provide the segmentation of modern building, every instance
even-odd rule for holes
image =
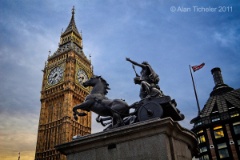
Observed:
[[[218,160],[222,159],[227,160],[240,160],[240,89],[234,89],[225,84],[223,80],[220,68],[214,68],[211,70],[215,84],[215,86],[210,94],[209,98],[201,111],[198,116],[191,121],[194,125],[192,131],[195,132],[198,138],[200,152],[199,157],[200,160]]]
[[[87,95],[89,94],[90,89],[82,86],[83,82],[93,75],[91,63],[89,59],[85,55],[83,51],[82,38],[81,34],[79,33],[75,23],[74,14],[74,7],[72,11],[72,16],[69,24],[65,31],[61,34],[59,46],[56,52],[49,56],[43,70],[43,76],[41,96],[41,107],[38,131],[37,143],[36,147],[35,160],[64,160],[67,158],[55,150],[54,146],[71,141],[74,135],[85,135],[91,133],[91,112],[86,112],[88,116],[80,117],[77,122],[73,118],[72,108],[76,105],[82,103]]]

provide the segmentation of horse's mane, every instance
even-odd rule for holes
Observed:
[[[92,77],[99,78],[104,85],[104,89],[105,89],[104,93],[105,95],[109,92],[106,90],[110,90],[109,86],[108,88],[109,85],[105,79],[100,76],[93,75],[95,76]]]

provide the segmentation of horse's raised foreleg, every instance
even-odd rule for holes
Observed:
[[[73,106],[73,115],[75,120],[78,120],[78,116],[83,116],[87,115],[87,114],[83,112],[81,113],[77,111],[78,109],[85,110],[89,112],[89,108],[90,108],[92,104],[93,106],[94,101],[90,100],[88,100],[80,104],[75,106],[74,108]]]

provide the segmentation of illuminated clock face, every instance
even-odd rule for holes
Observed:
[[[81,69],[79,69],[77,73],[77,78],[79,83],[82,84],[89,79],[88,78],[88,77],[85,71]]]
[[[62,79],[63,75],[63,68],[61,67],[57,67],[53,69],[52,69],[49,74],[48,77],[48,83],[51,85],[55,85],[56,84]]]

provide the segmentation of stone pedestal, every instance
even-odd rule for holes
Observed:
[[[166,118],[162,119],[152,119],[147,121],[141,122],[126,126],[121,127],[107,131],[88,135],[80,138],[71,142],[59,145],[54,147],[63,154],[67,156],[67,160],[191,160],[197,149],[197,141],[194,134],[190,131],[186,129],[181,127],[177,122],[175,122],[170,118]]]

